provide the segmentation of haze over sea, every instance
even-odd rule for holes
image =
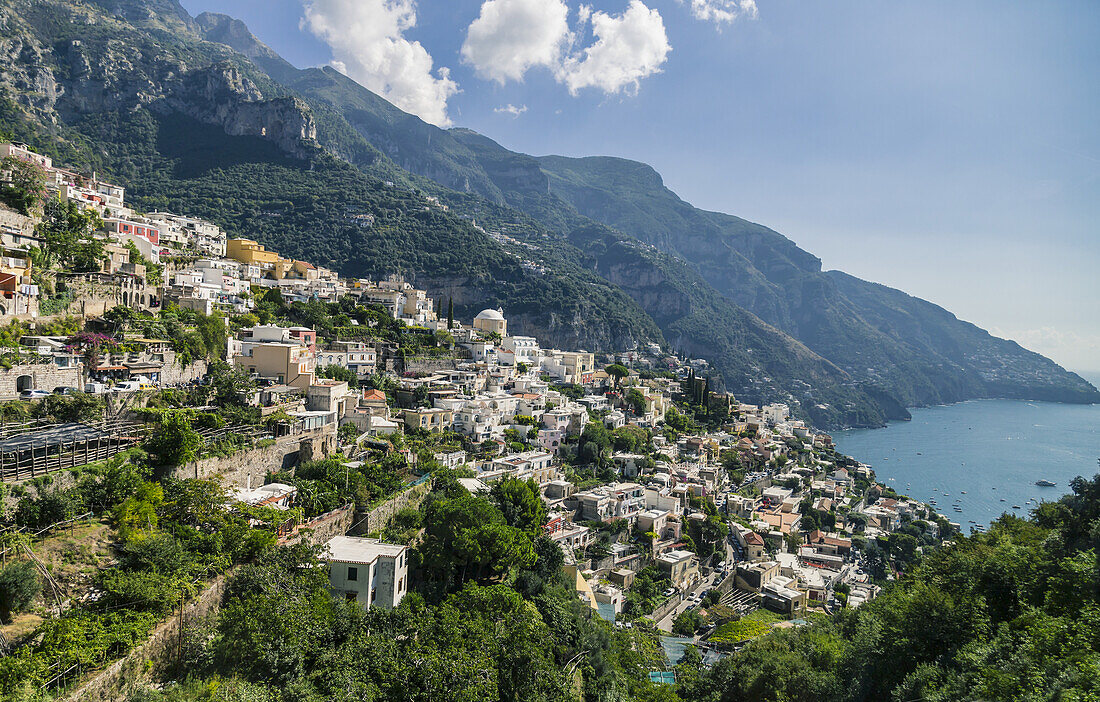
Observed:
[[[1024,517],[1039,500],[1054,500],[1069,490],[1068,482],[1077,475],[1091,477],[1097,472],[1100,453],[1100,405],[1079,405],[1009,400],[982,400],[912,410],[912,422],[894,422],[884,429],[847,430],[833,434],[839,450],[873,467],[879,480],[921,501],[936,500],[938,511],[969,533],[970,520],[985,525],[1007,511]],[[1058,483],[1056,487],[1038,487],[1034,483],[1041,478]],[[962,512],[956,512],[952,505],[960,505]]]

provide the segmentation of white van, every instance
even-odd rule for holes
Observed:
[[[89,382],[85,384],[84,391],[85,393],[98,394],[103,394],[109,392],[109,387],[107,384],[99,382]]]
[[[140,381],[122,381],[111,388],[111,392],[116,393],[126,393],[140,391],[142,388]]]

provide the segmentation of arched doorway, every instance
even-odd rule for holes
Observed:
[[[34,389],[34,384],[32,376],[28,375],[22,375],[17,378],[17,391],[21,392],[25,390],[29,390]]]

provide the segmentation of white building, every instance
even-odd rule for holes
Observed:
[[[343,595],[347,600],[355,600],[364,606],[391,609],[397,606],[406,594],[408,586],[407,566],[408,550],[406,546],[389,544],[373,539],[349,536],[336,536],[326,544],[323,554],[329,565],[330,589],[337,596]]]

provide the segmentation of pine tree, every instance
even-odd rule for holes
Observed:
[[[449,297],[448,305],[447,320],[447,326],[448,330],[453,329],[454,322],[453,321],[453,297]]]

